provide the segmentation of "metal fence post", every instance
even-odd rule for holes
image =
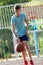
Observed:
[[[33,32],[35,44],[36,54],[36,56],[39,56],[38,44],[38,40],[37,33],[35,30],[37,29],[36,23],[34,26],[33,24],[34,34]],[[35,21],[37,20],[32,20],[33,23],[37,22]]]

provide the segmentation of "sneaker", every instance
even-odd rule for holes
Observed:
[[[30,60],[30,64],[33,65],[34,65],[33,60]]]
[[[25,59],[24,64],[24,65],[28,65],[28,63]]]

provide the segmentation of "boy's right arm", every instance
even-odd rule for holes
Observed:
[[[15,20],[13,15],[11,18],[11,27],[12,31],[16,36],[15,29]]]
[[[17,43],[21,44],[20,43],[20,40],[19,39],[16,35],[15,31],[15,27],[16,26],[12,25],[12,32],[15,34]]]
[[[15,26],[13,24],[12,26],[12,31],[16,36],[15,30]]]
[[[13,18],[11,18],[11,27],[12,31],[17,39],[16,38],[17,43],[20,43],[20,41],[16,34],[15,29],[15,22]]]

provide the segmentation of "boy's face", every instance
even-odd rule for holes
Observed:
[[[20,16],[21,10],[22,9],[18,9],[15,11],[17,16]]]

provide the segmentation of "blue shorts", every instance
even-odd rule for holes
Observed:
[[[27,35],[23,35],[25,36],[19,37],[19,38],[21,42],[24,41],[28,41],[28,39]]]

